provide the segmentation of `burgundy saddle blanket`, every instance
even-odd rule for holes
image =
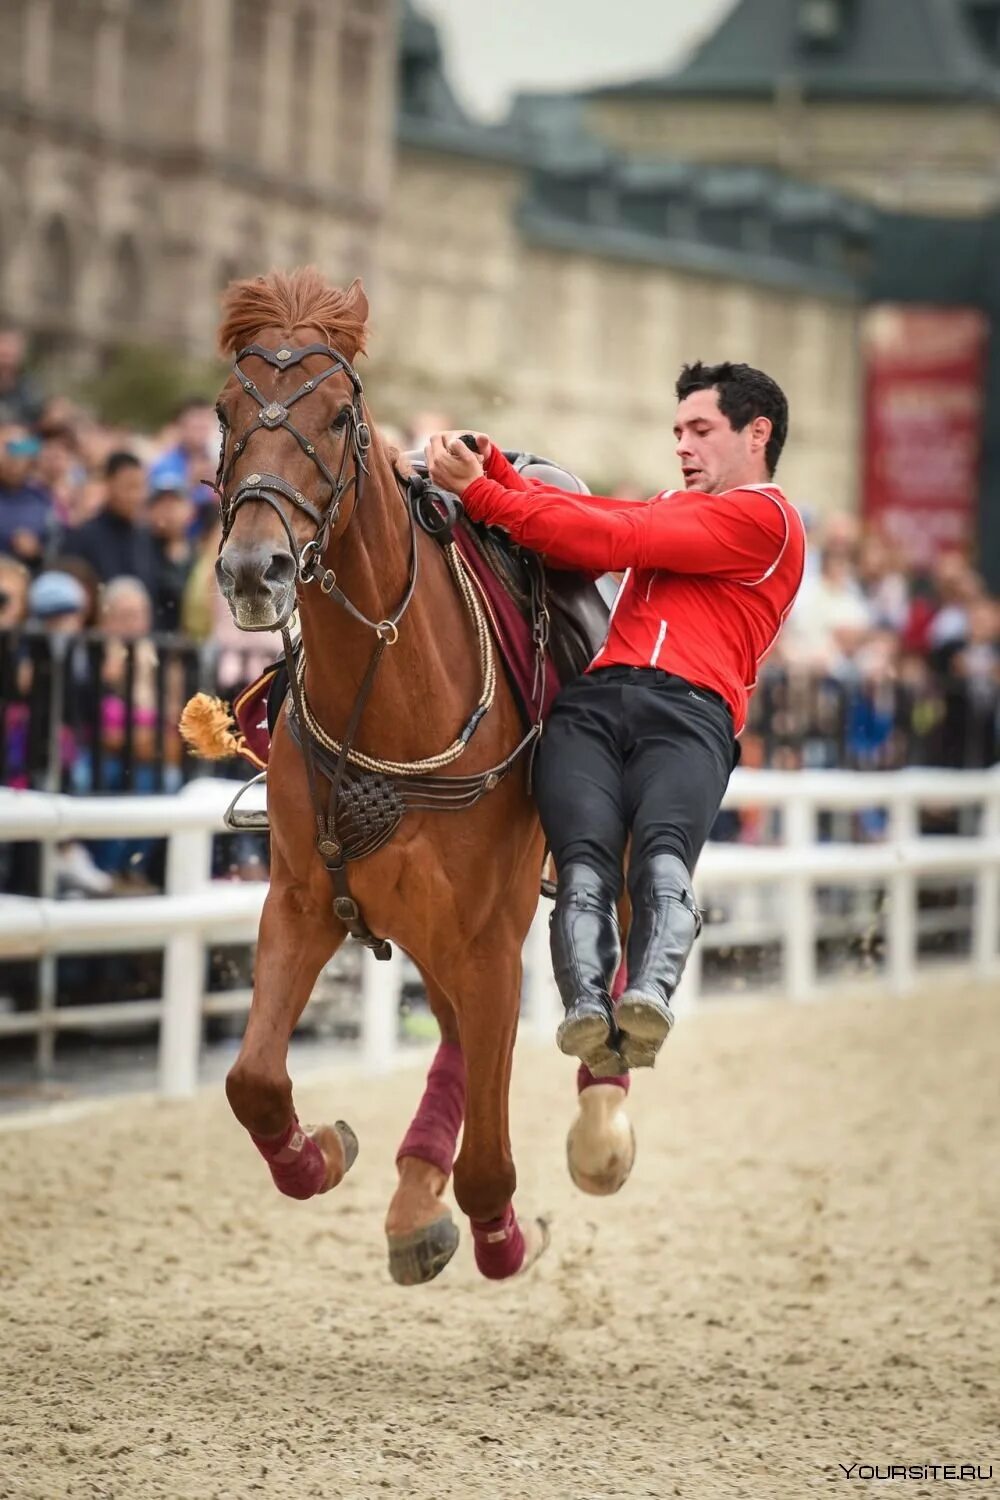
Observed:
[[[600,645],[606,631],[608,608],[594,583],[578,574],[546,569],[551,647],[546,658],[541,710],[544,719],[564,681],[583,670]],[[537,698],[535,687],[535,649],[530,622],[488,562],[463,521],[454,527],[453,538],[478,586],[509,681],[527,726],[534,721]],[[259,770],[267,766],[271,731],[288,685],[283,661],[271,667],[236,698],[232,709],[238,728],[241,754]],[[530,454],[512,453],[507,455],[518,469],[569,489],[585,491],[585,486],[574,475]]]

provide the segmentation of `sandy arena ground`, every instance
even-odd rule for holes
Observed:
[[[346,1117],[360,1133],[361,1159],[335,1195],[303,1205],[280,1198],[217,1090],[188,1106],[134,1101],[71,1123],[1,1134],[0,1195],[0,1497],[178,1500],[500,1497],[504,1500],[589,1500],[593,1497],[788,1498],[863,1493],[1000,1495],[996,1373],[1000,1367],[1000,1173],[997,1168],[1000,1061],[999,992],[944,983],[913,1001],[863,995],[808,1008],[752,1003],[683,1022],[655,1075],[641,1076],[632,1098],[640,1152],[634,1176],[617,1200],[584,1199],[569,1184],[562,1142],[572,1109],[572,1067],[553,1050],[524,1046],[516,1066],[513,1113],[522,1209],[553,1213],[553,1245],[526,1280],[494,1287],[476,1278],[467,1238],[445,1274],[429,1288],[397,1289],[386,1276],[381,1221],[393,1182],[392,1156],[420,1086],[412,1071],[374,1083],[311,1082],[299,1090],[304,1119]],[[838,1464],[994,1464],[995,1479],[948,1485],[928,1478],[879,1484],[845,1476]]]

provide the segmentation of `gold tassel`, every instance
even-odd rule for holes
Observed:
[[[228,703],[200,691],[190,699],[183,709],[179,722],[179,728],[182,736],[194,754],[205,759],[215,760],[231,758],[240,752],[243,736],[233,732],[234,724]]]

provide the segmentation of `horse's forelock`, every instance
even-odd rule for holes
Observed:
[[[232,356],[267,328],[276,327],[291,336],[297,328],[307,326],[319,328],[328,341],[351,361],[365,349],[367,302],[360,282],[355,282],[346,290],[332,286],[317,268],[309,266],[290,272],[273,270],[265,276],[231,282],[222,297],[223,316],[218,331],[219,348],[223,354]]]

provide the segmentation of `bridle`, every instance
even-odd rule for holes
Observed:
[[[409,525],[410,559],[407,586],[392,616],[372,621],[349,600],[337,584],[335,571],[321,561],[352,485],[356,499],[345,532],[361,504],[372,436],[364,416],[362,383],[350,362],[330,345],[317,343],[294,349],[283,346],[274,351],[253,343],[238,351],[232,369],[243,390],[259,404],[258,416],[233,444],[228,456],[225,431],[215,485],[220,497],[222,526],[221,553],[241,505],[266,503],[281,520],[295,564],[298,584],[314,583],[377,637],[339,743],[331,739],[309,710],[304,681],[305,651],[296,656],[287,622],[281,629],[291,702],[286,713],[289,729],[301,747],[316,825],[316,847],[334,884],[334,912],[351,934],[384,960],[392,954],[389,943],[371,932],[350,890],[346,861],[371,853],[389,839],[405,809],[468,808],[499,784],[541,734],[541,713],[515,748],[496,765],[468,776],[441,775],[462,755],[493,702],[496,672],[488,620],[449,534],[455,511],[445,529],[434,516],[437,502],[445,502],[422,482],[395,474]],[[356,753],[354,743],[385,650],[399,639],[399,624],[413,597],[417,582],[419,553],[416,514],[422,527],[448,546],[449,564],[477,629],[483,678],[481,696],[468,722],[445,751],[419,761],[399,764]],[[321,510],[279,475],[258,471],[244,476],[230,493],[227,489],[235,465],[255,431],[280,429],[290,432],[330,488],[329,500]],[[289,409],[339,371],[348,376],[354,394],[344,414],[351,428],[336,474],[289,418]],[[266,399],[240,363],[252,355],[277,370],[289,369],[311,354],[324,354],[332,363],[306,381],[284,402]],[[316,532],[300,549],[282,501],[288,503],[311,520]],[[547,639],[547,615],[545,633],[535,636],[538,680]],[[329,788],[326,797],[320,794],[319,771]]]
[[[330,345],[317,342],[294,349],[283,345],[275,351],[255,343],[243,347],[234,358],[233,371],[243,390],[258,403],[257,417],[232,445],[228,455],[225,424],[215,487],[220,497],[222,532],[219,551],[225,546],[240,507],[248,503],[264,503],[272,509],[284,528],[300,584],[318,581],[322,592],[331,596],[357,620],[375,631],[380,639],[391,645],[398,634],[398,625],[413,596],[417,578],[418,553],[412,512],[406,507],[410,528],[411,558],[407,588],[392,617],[373,621],[355,607],[338,587],[334,570],[320,565],[346,496],[354,487],[355,514],[363,496],[372,436],[363,412],[363,385],[352,363]],[[318,470],[331,492],[325,508],[319,509],[281,475],[257,471],[244,476],[230,493],[227,488],[235,463],[243,455],[254,432],[274,430],[287,430]],[[345,414],[351,433],[343,448],[339,468],[335,474],[318,451],[316,444],[290,421],[289,410],[329,378],[343,372],[352,384],[352,401]],[[282,401],[266,398],[240,364],[253,355],[277,370],[291,369],[312,354],[325,355],[331,362],[325,369],[305,380],[292,395]],[[282,501],[303,513],[315,526],[315,535],[300,548]]]

